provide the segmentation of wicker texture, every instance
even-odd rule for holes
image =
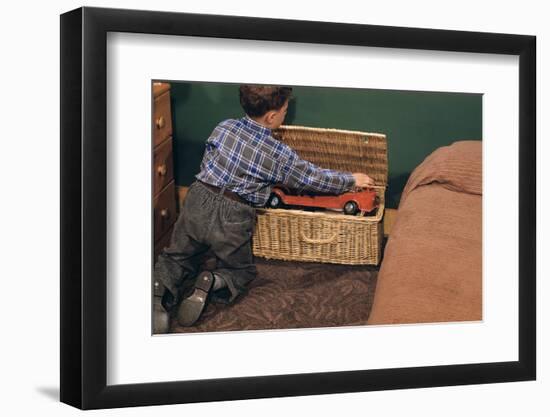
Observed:
[[[274,259],[356,265],[376,265],[380,262],[383,233],[384,196],[387,180],[387,144],[385,135],[353,131],[293,126],[283,126],[274,132],[274,136],[292,147],[302,158],[310,161],[321,167],[345,171],[366,173],[374,179],[377,185],[375,188],[380,199],[380,205],[374,216],[352,216],[328,211],[318,212],[278,209],[260,209],[253,239],[254,255],[270,259]]]
[[[285,143],[295,150],[301,158],[311,162],[321,167],[335,170],[366,173],[375,180],[376,185],[387,186],[387,174],[388,168],[386,135],[383,134],[344,130],[294,126],[282,126],[273,132],[273,136]]]

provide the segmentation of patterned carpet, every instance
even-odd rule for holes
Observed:
[[[175,333],[190,332],[200,332],[297,328],[311,328],[356,325],[366,325],[372,304],[377,279],[378,267],[366,266],[351,266],[311,263],[303,263],[268,260],[256,258],[258,276],[249,287],[249,292],[231,305],[214,304],[210,303],[197,324],[189,328],[180,327],[173,319],[171,331]]]

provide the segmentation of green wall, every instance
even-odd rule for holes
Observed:
[[[290,104],[285,124],[356,130],[385,133],[388,139],[389,176],[387,198],[387,206],[393,208],[397,207],[402,190],[412,170],[435,149],[461,139],[482,139],[482,94],[474,94],[358,89],[306,87],[294,87],[293,92],[294,99]],[[189,185],[198,171],[204,148],[204,142],[218,122],[228,118],[236,118],[244,116],[238,100],[238,84],[171,82],[172,105],[174,129],[175,178],[178,185]]]

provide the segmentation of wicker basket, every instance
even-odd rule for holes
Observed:
[[[310,212],[299,210],[269,209],[259,209],[257,223],[253,240],[253,249],[256,256],[272,259],[358,265],[376,265],[380,262],[383,232],[384,198],[387,181],[387,147],[386,136],[381,134],[352,131],[294,126],[283,126],[273,132],[275,137],[289,145],[304,159],[324,168],[354,172],[365,172],[375,180],[377,194],[380,200],[380,205],[374,216],[353,216],[327,212]]]

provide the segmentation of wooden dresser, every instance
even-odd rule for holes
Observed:
[[[163,248],[169,245],[174,223],[177,217],[176,190],[174,179],[173,158],[172,124],[170,98],[170,83],[154,83],[153,84],[153,95],[154,99],[153,110],[153,161],[152,172],[154,219],[153,235],[154,239],[154,264]]]

